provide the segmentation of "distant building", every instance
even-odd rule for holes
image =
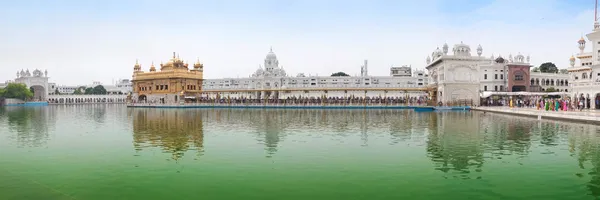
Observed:
[[[390,70],[390,76],[397,77],[410,77],[413,75],[412,72],[412,68],[409,66],[403,65],[405,66],[399,67],[391,67]]]
[[[348,97],[352,96],[359,97],[397,97],[416,96],[425,95],[425,88],[428,83],[428,74],[423,71],[416,71],[412,74],[410,67],[390,68],[392,75],[388,76],[373,76],[368,74],[368,62],[366,59],[361,67],[360,76],[319,76],[301,73],[295,76],[291,76],[287,74],[283,66],[280,66],[276,55],[271,49],[267,54],[264,60],[264,65],[258,67],[256,71],[248,77],[242,78],[233,78],[205,79],[202,86],[204,95],[212,97],[248,98],[259,99],[269,98],[282,99],[296,97]]]

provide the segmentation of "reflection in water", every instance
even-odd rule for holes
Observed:
[[[54,117],[49,114],[53,113],[51,108],[41,107],[14,107],[0,107],[0,121],[6,119],[8,130],[13,134],[8,134],[8,137],[16,141],[17,146],[22,147],[39,147],[45,145],[49,138],[49,130],[54,124]]]
[[[466,175],[474,171],[480,173],[484,162],[483,149],[484,138],[479,133],[479,126],[478,122],[479,115],[472,112],[444,112],[430,117],[431,131],[428,136],[427,149],[429,156],[435,164],[437,170],[447,173],[451,170],[459,171],[461,178],[470,178]]]
[[[271,157],[277,152],[280,143],[285,139],[288,134],[297,134],[301,133],[307,136],[313,136],[319,138],[327,136],[340,137],[346,137],[351,136],[355,133],[360,133],[360,138],[362,142],[362,146],[368,146],[370,135],[379,134],[388,134],[392,136],[392,144],[396,143],[416,137],[412,134],[423,136],[428,122],[423,116],[429,116],[431,113],[421,114],[416,114],[408,110],[342,110],[288,109],[277,110],[267,109],[263,110],[253,109],[217,109],[215,110],[207,110],[189,111],[192,112],[202,112],[206,113],[204,116],[205,127],[221,127],[225,126],[232,130],[251,130],[256,136],[258,142],[265,146],[266,156]],[[337,140],[342,141],[347,139],[340,138]]]
[[[192,150],[197,151],[200,156],[203,151],[203,125],[201,113],[193,111],[176,109],[131,109],[129,115],[133,117],[133,132],[134,146],[137,152],[147,147],[158,147],[162,148],[164,152],[172,154],[172,160],[178,160],[183,157],[185,152]]]
[[[600,197],[600,141],[599,134],[600,130],[598,126],[580,125],[574,126],[564,127],[561,129],[570,132],[576,132],[581,134],[571,134],[568,140],[569,151],[577,157],[579,168],[584,169],[589,168],[589,172],[587,173],[590,177],[587,187],[590,193],[588,194],[597,198]],[[586,177],[586,175],[582,173],[578,173],[575,175],[582,178]]]
[[[131,150],[129,132],[117,132],[133,128],[133,146],[138,153],[157,148],[180,163],[184,156],[210,154],[211,158],[232,156],[227,143],[235,142],[240,151],[248,150],[248,155],[258,148],[259,156],[273,157],[278,155],[282,161],[291,161],[307,154],[328,157],[307,164],[324,164],[336,169],[350,163],[356,171],[370,172],[372,166],[381,167],[379,173],[396,174],[398,169],[403,167],[415,171],[424,182],[434,182],[444,178],[479,179],[501,183],[505,173],[513,171],[531,173],[529,181],[543,184],[547,181],[573,181],[568,183],[586,191],[591,196],[600,197],[600,137],[598,126],[523,118],[477,112],[415,112],[407,110],[292,110],[232,109],[128,109],[124,107],[96,106],[50,106],[46,107],[0,107],[0,144],[7,138],[19,147],[33,147],[45,145],[50,137],[54,141],[77,138],[78,147],[85,146],[85,142],[98,142],[89,136],[108,137],[117,137],[119,141],[125,141],[125,149]],[[92,128],[106,127],[92,134],[80,134],[84,131],[72,127]],[[248,161],[231,159],[227,162],[257,165],[256,169],[271,168],[255,163],[240,163]],[[368,180],[372,173],[355,173],[363,180]],[[408,158],[395,156],[396,151],[403,151]],[[10,150],[12,145],[0,146],[0,150]],[[60,120],[55,131],[54,120],[59,116]],[[211,145],[204,144],[205,132]],[[141,163],[156,158],[145,156]],[[123,129],[118,128],[129,123],[134,126]],[[340,150],[354,151],[345,156]],[[364,166],[354,164],[354,161],[365,162]],[[47,145],[49,153],[53,151],[52,145]],[[323,174],[336,174],[323,171],[315,170]],[[56,155],[64,155],[62,151],[57,151]]]

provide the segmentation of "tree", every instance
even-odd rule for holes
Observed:
[[[534,69],[533,67],[531,71],[534,72],[540,72],[540,68],[538,67],[534,67]]]
[[[3,89],[2,93],[2,97],[9,98],[15,98],[23,100],[27,100],[33,97],[33,94],[30,90],[25,84],[17,83],[10,83]]]
[[[0,97],[3,97],[5,92],[5,89],[4,88],[0,88]]]
[[[58,89],[57,87],[54,92],[56,95],[60,95],[61,94]]]
[[[88,95],[93,94],[93,88],[89,87],[91,88],[85,88],[84,94]]]
[[[558,71],[558,69],[555,64],[550,62],[546,62],[546,63],[541,64],[539,68],[541,72],[546,73],[557,73]]]
[[[560,68],[559,73],[564,74],[568,74],[568,70],[566,69],[561,69]]]
[[[343,72],[338,72],[336,73],[331,74],[332,77],[345,76],[351,76]]]
[[[100,94],[102,95],[107,94],[107,90],[101,85],[99,85],[95,86],[92,90],[94,95],[95,94]]]
[[[556,88],[550,87],[546,89],[545,92],[555,92],[558,90],[554,89]]]
[[[77,89],[72,93],[75,95],[82,95],[83,93],[81,89]],[[86,88],[82,89],[85,90],[85,89]]]

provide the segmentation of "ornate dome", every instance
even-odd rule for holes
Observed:
[[[583,35],[578,41],[579,44],[585,44],[586,42],[586,41],[583,37]]]
[[[462,42],[459,44],[455,44],[453,48],[453,51],[454,55],[464,56],[471,55],[471,50],[469,45],[463,44]]]
[[[574,56],[572,55],[569,60],[573,62],[576,60]]]
[[[136,62],[134,66],[134,70],[138,70],[142,68],[141,67],[138,61],[138,59],[136,59]]]
[[[443,52],[445,56],[448,52],[449,47],[447,43],[444,43],[443,48]]]
[[[505,61],[505,59],[500,56],[496,58],[495,61],[497,63],[504,63]]]
[[[203,68],[203,64],[201,62],[200,64],[199,57],[193,67],[195,68],[193,69],[199,69]]]
[[[42,71],[41,71],[37,69],[33,71],[33,76],[36,77],[41,77],[42,75]]]
[[[442,56],[443,54],[442,50],[438,48],[434,51],[433,55],[433,59],[435,59]]]
[[[518,53],[514,58],[515,62],[517,62],[521,63],[525,62],[525,56],[524,56],[520,53]]]
[[[152,63],[150,68],[150,72],[155,72],[156,70],[155,65],[154,67],[154,63]]]
[[[266,57],[266,59],[272,60],[276,60],[277,58],[275,54],[272,50],[272,48],[270,48],[270,50]]]

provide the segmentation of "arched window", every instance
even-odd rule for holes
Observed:
[[[523,72],[522,72],[519,71],[515,73],[514,78],[515,81],[520,81],[524,80],[524,76]]]

